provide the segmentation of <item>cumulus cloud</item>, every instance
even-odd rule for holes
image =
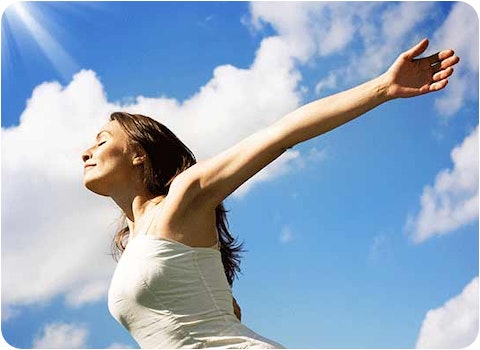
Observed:
[[[2,305],[1,312],[1,319],[2,321],[6,321],[10,319],[14,318],[20,314],[20,311],[7,305]]]
[[[281,156],[274,162],[270,164],[253,177],[246,182],[236,190],[233,196],[239,198],[244,196],[255,184],[271,180],[292,171],[294,167],[298,162],[300,158],[300,151],[289,150]]]
[[[302,62],[308,61],[314,55],[323,56],[332,55],[340,52],[348,46],[354,39],[357,29],[358,9],[371,8],[370,4],[361,4],[338,2],[283,2],[279,3],[263,2],[252,2],[250,6],[252,26],[258,30],[265,25],[271,25],[285,41],[290,49],[291,55]]]
[[[451,157],[453,164],[453,169],[444,169],[437,174],[434,185],[427,185],[423,190],[420,201],[421,207],[419,214],[415,217],[408,218],[406,228],[415,242],[419,243],[437,235],[443,235],[478,219],[479,207],[479,193],[478,184],[479,174],[478,151],[479,147],[478,138],[478,125],[464,140],[462,144],[454,148],[451,153]]]
[[[297,85],[301,78],[294,64],[293,59],[288,55],[286,43],[280,37],[271,37],[263,40],[256,54],[256,58],[249,69],[240,69],[230,65],[219,66],[214,70],[212,79],[193,96],[182,103],[172,99],[139,97],[133,105],[125,106],[126,110],[130,110],[152,115],[165,122],[169,126],[190,146],[199,159],[213,155],[263,127],[268,125],[300,104],[301,97],[297,90]],[[215,142],[206,142],[206,140],[215,140]]]
[[[299,169],[304,169],[310,165],[325,161],[328,156],[327,148],[318,149],[317,147],[312,147],[302,155],[298,150],[289,149],[272,163],[263,169],[257,174],[246,182],[235,191],[232,196],[235,198],[240,198],[245,196],[250,190],[254,186],[259,183],[273,180]]]
[[[479,51],[478,40],[472,40],[478,36],[478,17],[474,8],[466,2],[456,2],[453,6],[448,16],[441,26],[436,32],[432,40],[434,44],[440,47],[453,47],[457,53],[462,57],[462,66],[466,66],[467,69],[478,72],[479,64]],[[458,26],[459,21],[464,25]]]
[[[358,51],[355,55],[349,58],[347,63],[328,72],[328,76],[317,85],[317,93],[324,87],[336,88],[336,81],[348,84],[369,78],[373,75],[381,73],[393,60],[399,52],[399,48],[413,44],[412,37],[416,37],[415,31],[423,24],[435,15],[435,4],[430,2],[371,3],[367,2],[302,2],[286,3],[254,2],[250,4],[252,27],[259,29],[265,24],[269,24],[278,32],[288,45],[293,56],[302,62],[321,57],[335,55],[345,55],[345,49],[355,46]]]
[[[450,81],[451,86],[445,92],[441,99],[439,98],[435,101],[435,105],[441,115],[448,118],[452,116],[464,105],[466,101],[478,100],[478,79],[479,57],[478,34],[479,30],[478,23],[478,16],[473,8],[469,5],[463,2],[456,2],[446,20],[434,35],[432,46],[440,48],[454,48],[456,53],[461,58],[461,62],[456,69],[456,73],[455,78]],[[462,22],[462,27],[457,25]]]
[[[80,153],[89,142],[97,129],[104,121],[102,117],[115,107],[105,102],[103,88],[93,72],[85,71],[76,75],[66,88],[56,83],[44,83],[35,89],[21,117],[19,126],[2,130],[2,302],[6,304],[20,304],[46,300],[58,293],[73,293],[109,276],[114,263],[108,255],[110,225],[114,222],[117,213],[109,202],[97,199],[82,188]],[[104,291],[96,295],[97,299],[104,295]]]
[[[274,4],[266,2],[250,2],[250,23],[254,29],[258,30],[262,29],[264,25],[271,25],[282,38],[286,41],[290,56],[294,56],[299,59],[304,60],[308,59],[315,50],[315,46],[313,40],[304,40],[311,37],[307,26],[309,10],[313,7],[324,6],[320,3],[306,3],[284,2]]]
[[[76,348],[86,348],[87,346],[86,342],[88,331],[84,326],[64,323],[52,323],[45,326],[40,336],[34,339],[33,344],[33,348],[61,349]]]
[[[90,333],[86,325],[73,323],[53,322],[45,325],[38,336],[33,339],[32,348],[51,349],[75,349],[88,348],[88,338]],[[106,348],[113,349],[127,349],[132,348],[128,345],[117,342],[114,342]]]
[[[337,74],[335,72],[331,72],[327,77],[323,79],[318,82],[317,83],[315,87],[315,92],[317,96],[320,96],[324,90],[334,90],[337,88],[339,81],[338,83],[339,78]]]
[[[478,277],[476,277],[465,287],[461,293],[448,301],[441,307],[428,311],[422,324],[418,338],[416,348],[429,348],[444,349],[463,348],[471,345],[477,336],[479,323],[479,300]]]
[[[419,33],[424,33],[426,27],[430,26],[432,33],[431,44],[426,56],[442,48],[454,48],[462,58],[462,64],[458,66],[456,75],[451,81],[451,88],[446,90],[436,101],[434,106],[439,114],[446,117],[452,116],[468,101],[478,98],[478,18],[475,11],[470,5],[460,2],[454,4],[450,13],[444,22],[437,28],[431,24],[438,25],[438,6],[433,2],[406,2],[393,3],[344,2],[287,2],[279,4],[268,2],[252,2],[251,7],[251,26],[259,30],[266,25],[271,25],[285,41],[293,57],[302,62],[308,62],[314,58],[321,62],[322,57],[334,55],[344,57],[349,48],[354,47],[358,50],[354,56],[346,57],[346,63],[333,67],[316,83],[315,90],[317,96],[324,95],[329,91],[337,91],[384,72],[400,52],[407,49],[420,40]],[[458,27],[458,23],[465,24]]]

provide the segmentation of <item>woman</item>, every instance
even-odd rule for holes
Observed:
[[[397,98],[411,97],[443,89],[459,58],[449,49],[425,58],[415,58],[427,50],[428,40],[424,39],[408,51],[402,53],[384,74],[355,88],[310,103],[290,113],[271,126],[254,134],[213,158],[197,163],[188,148],[163,125],[145,116],[122,113],[112,113],[110,120],[97,136],[97,142],[83,154],[85,186],[94,193],[111,197],[125,214],[127,225],[115,238],[116,247],[123,252],[113,276],[109,292],[109,309],[116,319],[128,329],[141,347],[156,348],[194,348],[217,347],[244,348],[277,348],[282,346],[260,336],[243,325],[235,315],[236,304],[231,293],[231,285],[238,267],[238,255],[241,248],[228,233],[222,201],[238,187],[292,146],[329,131],[361,115],[384,102]]]

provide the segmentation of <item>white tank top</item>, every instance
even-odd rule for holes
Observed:
[[[232,292],[225,275],[220,252],[216,246],[211,248],[191,247],[175,241],[144,234],[139,234],[130,240],[116,267],[108,293],[108,306],[113,317],[127,329],[141,348],[208,348],[212,347],[235,348],[284,348],[279,344],[260,336],[242,324],[235,316],[232,303]]]

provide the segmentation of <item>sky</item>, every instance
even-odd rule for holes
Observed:
[[[431,40],[426,56],[445,48],[453,48],[461,59],[445,91],[414,98],[391,101],[344,126],[294,147],[226,199],[231,231],[246,244],[241,273],[232,290],[241,307],[244,323],[255,331],[290,348],[461,348],[473,343],[478,331],[479,212],[478,111],[478,14],[468,2],[37,2],[2,3],[1,70],[1,325],[4,347],[29,348],[139,348],[133,339],[108,313],[105,296],[116,264],[108,253],[120,213],[110,199],[96,196],[83,188],[81,154],[113,111],[121,110],[149,115],[170,127],[201,159],[209,158],[306,103],[349,88],[383,73],[398,55],[426,36]]]

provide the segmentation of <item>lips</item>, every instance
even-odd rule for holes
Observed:
[[[85,164],[84,166],[84,170],[90,169],[91,168],[95,166],[97,164]]]

